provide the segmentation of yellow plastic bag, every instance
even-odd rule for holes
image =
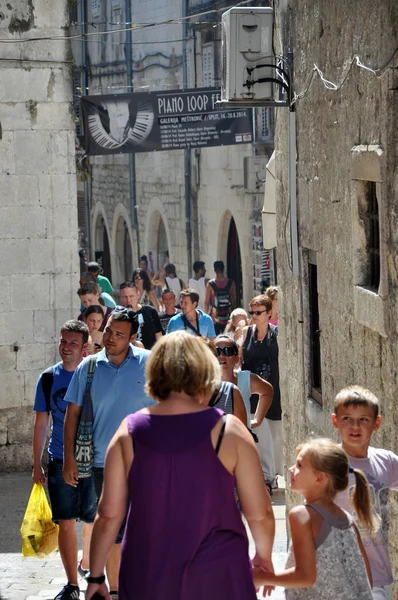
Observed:
[[[20,530],[22,538],[22,552],[23,556],[35,556],[38,558],[44,558],[58,549],[58,525],[52,522],[52,513],[42,484],[34,484],[29,500]]]

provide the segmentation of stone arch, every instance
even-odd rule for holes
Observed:
[[[129,214],[124,204],[120,203],[116,206],[114,213],[113,220],[112,238],[113,242],[112,261],[112,271],[114,275],[114,284],[117,286],[124,281],[130,279],[134,267],[133,238],[133,232],[131,227]]]
[[[165,253],[169,251],[170,255],[172,251],[170,244],[171,239],[166,209],[158,197],[154,197],[151,201],[148,207],[145,232],[145,244],[146,252],[150,264],[149,267],[152,270],[157,271],[160,265],[164,263],[165,259]],[[169,260],[172,260],[171,255]]]
[[[92,220],[92,238],[93,242],[94,258],[100,265],[104,275],[111,280],[112,278],[112,273],[111,244],[112,240],[109,234],[109,227],[106,216],[105,210],[102,203],[97,203],[94,212]]]

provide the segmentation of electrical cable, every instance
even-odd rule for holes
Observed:
[[[172,24],[181,24],[197,17],[202,17],[211,14],[216,14],[220,12],[225,12],[225,7],[218,9],[214,9],[175,19],[170,19],[156,23],[142,24],[133,23],[132,27],[126,27],[109,31],[95,32],[88,32],[84,34],[77,34],[69,36],[54,36],[32,37],[14,40],[8,39],[0,38],[0,43],[13,44],[18,44],[27,42],[46,41],[61,41],[77,39],[87,39],[87,37],[92,36],[111,35],[115,33],[119,33],[129,31],[135,31]],[[251,2],[251,0],[243,0],[235,6],[240,6]]]
[[[291,106],[299,100],[306,96],[314,80],[314,76],[317,74],[321,80],[325,88],[332,91],[339,91],[346,81],[354,65],[367,71],[380,78],[384,75],[387,69],[394,59],[398,51],[398,46],[396,48],[390,57],[381,67],[374,69],[362,63],[360,57],[356,54],[349,62],[344,75],[339,83],[335,83],[327,79],[326,78],[320,68],[315,64],[308,77],[306,86],[302,92],[294,94],[291,104]]]

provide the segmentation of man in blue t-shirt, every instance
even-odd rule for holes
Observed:
[[[180,294],[180,300],[181,314],[178,314],[171,318],[168,324],[167,333],[179,330],[184,330],[193,335],[211,338],[215,338],[216,336],[213,322],[210,316],[206,314],[201,310],[197,308],[199,300],[199,294],[194,290],[189,288],[184,290]]]
[[[96,495],[92,477],[82,479],[76,488],[67,485],[63,479],[64,421],[67,403],[64,399],[75,370],[83,358],[83,354],[87,347],[89,331],[83,321],[71,320],[65,323],[61,329],[59,344],[59,350],[61,361],[40,375],[37,383],[34,409],[36,413],[33,440],[33,467],[32,478],[34,482],[44,484],[46,480],[42,464],[42,456],[46,440],[50,413],[52,417],[51,435],[48,447],[48,488],[52,510],[53,519],[59,526],[59,549],[68,582],[57,596],[55,600],[79,600],[78,572],[82,576],[88,573],[89,547],[93,523],[96,512]],[[83,528],[83,557],[78,566],[76,526],[76,519],[82,520],[85,524]]]
[[[138,318],[135,312],[125,307],[117,306],[108,319],[103,336],[104,349],[96,355],[96,365],[91,388],[91,397],[93,408],[93,441],[94,453],[93,474],[98,499],[102,490],[104,463],[108,445],[124,418],[129,414],[156,403],[145,394],[145,363],[151,352],[131,345],[138,331]],[[68,405],[65,421],[64,436],[65,443],[64,456],[64,480],[72,487],[80,484],[74,450],[77,429],[83,402],[89,360],[84,360],[77,368],[68,389],[65,399]],[[106,568],[111,597],[116,595],[118,587],[118,575],[120,556],[120,544],[123,536],[123,523],[108,559]]]

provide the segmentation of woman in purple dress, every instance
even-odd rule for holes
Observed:
[[[199,403],[210,396],[220,378],[220,370],[217,360],[199,339],[180,330],[159,340],[152,351],[146,366],[147,392],[158,404],[130,415],[122,423],[109,446],[105,465],[104,486],[91,541],[90,562],[91,570],[86,600],[97,593],[109,600],[109,593],[104,581],[104,566],[128,506],[127,524],[122,545],[119,578],[119,600],[256,600],[252,574],[252,566],[248,554],[248,539],[234,496],[234,488],[236,484],[243,513],[246,518],[255,542],[256,550],[253,564],[272,571],[271,553],[274,535],[274,519],[270,500],[264,484],[259,457],[251,435],[237,418]]]

